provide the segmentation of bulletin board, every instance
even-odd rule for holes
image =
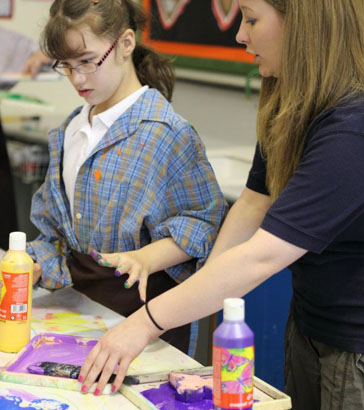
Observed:
[[[176,67],[187,68],[233,74],[248,74],[256,70],[256,66],[253,62],[253,56],[245,52],[244,48],[235,39],[241,20],[241,14],[236,0],[142,0],[142,4],[150,17],[147,28],[142,37],[144,43],[161,52],[172,56]]]
[[[0,0],[0,18],[3,19],[8,19],[12,17],[13,13],[13,0]]]

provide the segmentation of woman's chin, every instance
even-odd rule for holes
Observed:
[[[273,77],[278,78],[278,76],[272,71],[274,70],[268,69],[268,68],[261,65],[259,67],[259,71],[262,77],[267,78]]]

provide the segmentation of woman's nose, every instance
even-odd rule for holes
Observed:
[[[249,41],[249,37],[245,28],[245,26],[243,20],[244,19],[242,19],[239,29],[236,35],[236,39],[237,43],[241,44],[246,46],[247,45]]]

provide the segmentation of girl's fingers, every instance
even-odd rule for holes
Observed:
[[[115,276],[119,277],[125,274],[129,273],[129,272],[131,268],[129,264],[127,263],[123,263],[122,265],[118,264],[115,270]]]
[[[124,283],[124,287],[127,289],[131,288],[134,284],[136,282],[140,280],[140,269],[138,268],[132,268],[129,273],[129,277]]]
[[[141,301],[145,303],[146,301],[146,293],[147,285],[148,275],[141,275],[138,288]]]
[[[99,265],[109,267],[116,267],[121,264],[122,253],[110,253],[112,254],[105,253],[101,253],[95,250],[96,249],[91,249],[90,254],[89,252],[90,255]]]

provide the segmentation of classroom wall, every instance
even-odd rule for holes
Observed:
[[[216,86],[179,80],[176,85],[173,101],[176,111],[192,122],[202,137],[207,147],[222,146],[240,144],[254,144],[255,138],[255,122],[257,102],[257,96],[249,99],[245,96],[243,89]],[[51,0],[14,0],[14,14],[12,19],[0,19],[0,26],[24,33],[38,42],[39,35],[46,21]],[[52,104],[56,113],[68,115],[72,109],[84,102],[74,91],[68,80],[65,78],[58,82],[52,83],[23,83],[16,86],[12,91],[21,92],[37,96]]]

